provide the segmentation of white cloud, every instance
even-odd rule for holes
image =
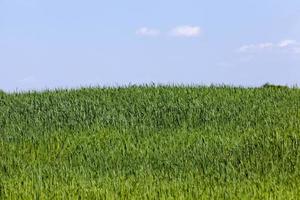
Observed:
[[[294,40],[283,40],[277,43],[273,43],[269,42],[265,43],[251,44],[241,46],[238,50],[238,52],[244,53],[251,52],[255,52],[267,50],[275,50],[280,51],[284,50],[285,52],[300,53],[300,43]]]
[[[260,43],[262,44],[258,44],[258,48],[263,49],[269,49],[274,47],[274,44],[272,43]]]
[[[298,43],[294,40],[284,40],[280,42],[279,42],[278,46],[282,48],[284,48],[295,45]]]
[[[148,36],[153,37],[158,36],[160,35],[160,31],[159,30],[146,27],[143,27],[139,29],[136,31],[137,36],[138,35],[143,36]]]
[[[241,46],[238,50],[240,52],[246,52],[252,49],[255,49],[256,46],[254,45],[245,45]]]
[[[265,49],[272,49],[274,46],[274,44],[269,42],[265,43],[254,44],[244,45],[239,48],[239,52],[244,52],[253,51]]]
[[[298,41],[292,40],[284,40],[282,41],[278,44],[278,48],[279,46],[280,48],[285,50],[286,51],[292,52],[296,54],[300,54],[300,43],[296,42]]]
[[[200,27],[196,26],[177,26],[179,27],[175,27],[172,31],[171,29],[171,35],[179,37],[196,37],[200,35],[202,31]]]

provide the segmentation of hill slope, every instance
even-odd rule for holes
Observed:
[[[133,86],[125,88],[88,88],[82,89],[8,94],[0,93],[0,198],[22,198],[26,199],[41,198],[73,199],[79,197],[86,199],[156,199],[161,198],[176,199],[223,198],[230,199],[251,198],[260,199],[265,198],[296,199],[300,193],[300,90],[276,87],[255,88],[209,87],[175,87],[160,86],[143,87]]]

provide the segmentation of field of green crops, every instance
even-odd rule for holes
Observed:
[[[220,86],[203,87],[193,86],[156,86],[134,86],[115,88],[91,88],[20,93],[9,93],[0,92],[0,199],[300,199],[300,89],[283,87],[243,88]]]

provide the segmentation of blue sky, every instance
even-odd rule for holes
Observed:
[[[116,1],[88,0],[84,1],[74,0],[0,0],[0,89],[8,91],[65,87],[75,87],[95,85],[115,85],[151,83],[204,84],[228,84],[250,86],[256,86],[268,82],[277,84],[300,85],[300,0],[228,0],[224,1],[216,0],[162,0],[141,1],[136,0]]]

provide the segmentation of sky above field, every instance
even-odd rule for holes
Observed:
[[[8,91],[65,87],[73,87],[103,85],[120,85],[150,83],[179,84],[228,84],[248,86],[257,86],[267,82],[277,84],[300,85],[300,0],[228,0],[224,1],[216,0],[151,0],[147,1],[133,0],[111,0],[107,1],[99,0],[0,0],[0,89]]]

